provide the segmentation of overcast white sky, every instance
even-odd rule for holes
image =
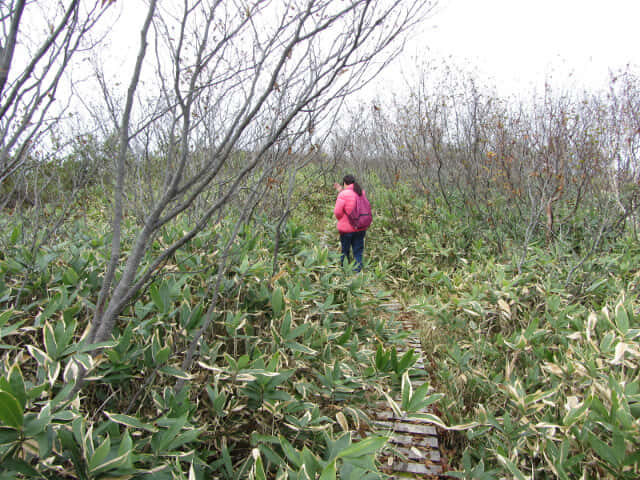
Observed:
[[[565,87],[569,85],[599,87],[607,81],[609,69],[617,69],[631,63],[637,71],[640,61],[640,0],[441,0],[441,6],[406,52],[409,56],[417,54],[439,58],[451,57],[453,63],[477,68],[487,78],[491,76],[499,92],[507,94],[541,87],[546,79]]]
[[[478,71],[483,80],[496,87],[498,95],[529,94],[535,89],[540,93],[546,80],[561,88],[603,88],[608,80],[610,69],[617,70],[630,63],[636,72],[640,71],[640,0],[440,0],[440,6],[409,44],[400,59],[374,83],[374,89],[385,92],[400,70],[415,69],[415,64],[427,60],[439,65],[445,58],[451,64]],[[115,27],[116,31],[127,32],[120,38],[131,40],[130,32],[140,30],[145,10],[141,1],[123,0],[116,3],[116,9],[123,12]],[[398,89],[403,82],[394,82]]]

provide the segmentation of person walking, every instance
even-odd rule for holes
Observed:
[[[356,264],[355,272],[360,272],[363,267],[363,261],[364,241],[367,228],[371,221],[371,213],[369,203],[366,197],[366,193],[356,181],[354,175],[345,175],[343,179],[343,184],[335,183],[334,187],[338,193],[334,209],[334,215],[337,220],[337,228],[340,235],[341,251],[342,249],[341,261],[344,262],[345,257],[351,262],[351,257],[350,253],[352,249]],[[364,203],[368,209],[368,213],[363,214],[369,216],[368,222],[364,221],[365,227],[349,216],[357,207],[357,205],[363,205]]]

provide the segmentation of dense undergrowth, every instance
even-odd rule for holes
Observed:
[[[295,217],[285,229],[280,240],[279,270],[272,276],[273,229],[260,217],[242,231],[229,254],[229,268],[218,294],[211,290],[218,264],[214,259],[231,233],[233,222],[221,222],[196,237],[185,249],[179,250],[121,316],[112,338],[95,357],[83,341],[91,318],[109,250],[110,235],[98,207],[67,228],[72,235],[33,252],[25,225],[7,220],[0,263],[0,345],[2,357],[0,384],[0,470],[2,478],[289,478],[380,478],[374,457],[386,442],[384,432],[371,432],[363,407],[385,400],[385,392],[399,389],[415,359],[412,352],[398,357],[393,344],[407,335],[394,329],[392,313],[381,315],[380,304],[390,298],[371,274],[357,275],[339,266],[334,237],[329,246],[318,240],[328,235]],[[217,298],[212,326],[200,343],[196,366],[185,372],[181,367],[187,345],[204,322],[213,297]],[[405,396],[404,410],[416,410],[437,399],[424,388]],[[182,234],[180,224],[157,237],[151,249],[160,249]],[[87,369],[87,381],[79,394],[70,396],[79,368]],[[125,224],[125,242],[136,223],[129,218]],[[351,431],[367,439],[354,442]]]
[[[98,356],[92,357],[81,340],[90,320],[109,250],[110,235],[98,205],[66,228],[71,234],[33,252],[27,227],[5,216],[0,261],[0,466],[2,478],[380,478],[374,457],[386,440],[383,433],[370,431],[365,407],[385,399],[384,392],[399,391],[414,360],[411,354],[398,359],[393,346],[409,332],[396,333],[393,315],[380,307],[391,298],[400,299],[420,320],[430,386],[440,395],[421,390],[404,395],[401,408],[411,412],[433,402],[434,411],[452,430],[441,430],[450,465],[464,478],[637,478],[640,467],[640,387],[638,379],[638,264],[640,249],[636,240],[624,235],[606,239],[598,253],[578,264],[580,244],[575,238],[533,239],[523,256],[523,241],[500,228],[430,203],[400,184],[390,190],[377,185],[370,192],[376,217],[367,238],[366,273],[357,275],[338,266],[338,244],[330,217],[333,194],[309,196],[289,220],[280,243],[278,272],[272,273],[273,230],[266,219],[257,218],[241,232],[230,253],[230,268],[220,288],[212,326],[200,344],[196,367],[186,372],[180,368],[188,343],[204,321],[213,296],[212,284],[218,263],[214,259],[230,234],[232,221],[212,226],[175,254],[121,316],[113,337]],[[182,233],[178,224],[157,237],[152,248],[162,248]],[[84,367],[89,378],[79,395],[69,397],[77,370]],[[366,441],[355,441],[349,431],[370,435]]]
[[[384,218],[377,225],[374,255],[385,273],[385,283],[396,292],[403,292],[406,303],[423,319],[421,333],[432,385],[445,396],[435,409],[449,425],[467,425],[463,432],[443,432],[441,440],[459,469],[460,478],[638,478],[640,470],[640,389],[638,363],[640,357],[638,307],[640,246],[635,238],[622,234],[610,237],[596,254],[582,257],[580,238],[559,239],[547,245],[542,237],[529,244],[523,261],[523,243],[483,221],[448,214],[446,210],[419,200],[400,202],[405,212]],[[408,194],[401,189],[389,194],[396,199]]]

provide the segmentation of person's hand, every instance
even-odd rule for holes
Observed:
[[[342,186],[338,183],[336,183],[338,182],[334,183],[334,187],[338,193],[339,192],[342,190]]]

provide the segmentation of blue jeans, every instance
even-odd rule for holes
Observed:
[[[355,271],[360,272],[363,266],[363,260],[364,240],[366,231],[359,231],[361,232],[345,233],[341,233],[340,236],[341,247],[342,249],[341,262],[344,262],[345,256],[351,262],[351,258],[350,251],[352,248],[354,257],[355,257],[356,265]]]

